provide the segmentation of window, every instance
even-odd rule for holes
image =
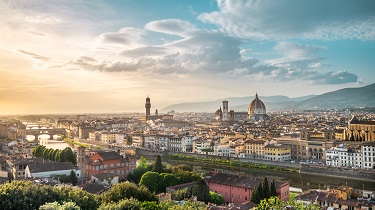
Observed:
[[[120,165],[120,163],[117,163],[117,167],[121,166]]]
[[[238,199],[240,200],[241,199],[241,195],[238,195]]]
[[[114,164],[113,163],[109,166],[114,167]]]
[[[117,170],[117,175],[120,175],[121,172],[119,171],[121,170]]]
[[[245,196],[245,200],[248,200],[247,196]]]

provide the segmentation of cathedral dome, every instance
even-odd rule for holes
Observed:
[[[259,99],[257,94],[256,93],[255,99],[249,104],[248,109],[248,114],[249,116],[262,114],[266,114],[266,108],[263,102]]]

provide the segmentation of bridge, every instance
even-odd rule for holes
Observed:
[[[56,135],[61,135],[61,134],[65,136],[66,134],[66,130],[62,128],[50,128],[40,127],[37,129],[36,130],[34,126],[34,129],[26,129],[26,135],[34,135],[35,137],[35,142],[38,142],[39,144],[39,140],[38,136],[41,135],[46,134],[50,136],[50,139],[53,139],[53,136]]]

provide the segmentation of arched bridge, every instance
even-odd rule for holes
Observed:
[[[26,129],[26,135],[34,135],[35,137],[35,142],[39,142],[39,140],[38,136],[44,134],[46,134],[50,136],[50,139],[53,139],[53,136],[56,135],[66,135],[66,130],[62,128],[40,128],[38,129]]]

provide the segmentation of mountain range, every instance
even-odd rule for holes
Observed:
[[[259,96],[266,106],[267,110],[321,110],[337,108],[337,109],[348,108],[371,107],[375,107],[375,83],[373,84],[357,88],[346,88],[335,91],[329,92],[319,95],[309,95],[301,97],[291,98],[282,95],[272,96]],[[246,96],[244,97],[232,97],[210,101],[202,102],[192,102],[169,105],[161,110],[161,112],[167,112],[173,110],[177,112],[213,112],[220,108],[223,100],[227,100],[229,105],[229,110],[242,111],[247,111],[248,105],[256,96]]]

